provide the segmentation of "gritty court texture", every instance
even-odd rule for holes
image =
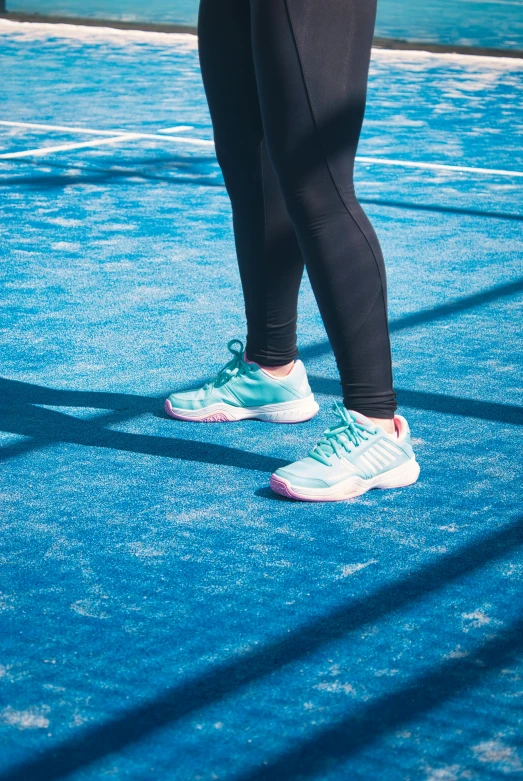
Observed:
[[[1,22],[0,202],[2,263],[0,420],[1,488],[0,781],[109,778],[196,781],[285,781],[289,779],[450,781],[523,778],[523,679],[522,354],[523,251],[522,60],[374,50],[365,125],[356,168],[357,191],[377,229],[387,259],[394,366],[400,409],[410,422],[422,472],[416,486],[327,505],[295,503],[271,493],[267,481],[272,470],[303,455],[333,419],[329,408],[340,393],[335,365],[307,279],[301,292],[299,342],[321,410],[317,418],[303,425],[191,424],[168,419],[162,409],[166,393],[208,380],[228,359],[226,341],[246,336],[229,204],[215,156],[194,37]]]

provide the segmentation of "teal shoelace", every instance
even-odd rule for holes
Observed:
[[[328,466],[332,466],[331,457],[334,455],[341,459],[343,452],[352,452],[354,448],[358,447],[362,441],[369,439],[369,430],[353,419],[343,405],[336,401],[333,406],[334,412],[340,421],[339,425],[331,427],[324,432],[324,436],[309,453],[309,456]]]
[[[212,387],[220,387],[229,382],[232,378],[240,376],[251,371],[250,366],[243,358],[244,352],[244,345],[239,339],[233,339],[229,341],[227,346],[233,357],[226,365],[221,368],[214,379],[203,386],[205,391]],[[236,350],[234,345],[240,345]]]

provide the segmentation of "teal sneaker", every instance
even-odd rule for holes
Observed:
[[[278,470],[270,477],[270,484],[273,491],[284,496],[304,501],[337,501],[353,498],[373,488],[391,488],[407,486],[417,481],[420,469],[413,452],[408,422],[401,416],[395,416],[396,435],[390,435],[363,415],[346,409],[337,401],[334,410],[338,418],[338,424],[326,430],[323,437],[305,458]]]
[[[245,361],[243,342],[232,339],[227,345],[233,357],[218,373],[216,377],[199,389],[172,393],[165,402],[165,409],[168,415],[174,418],[189,421],[236,421],[250,418],[277,423],[292,423],[306,421],[318,413],[319,407],[313,396],[302,361],[298,360],[289,374],[281,378],[272,376],[256,363]]]

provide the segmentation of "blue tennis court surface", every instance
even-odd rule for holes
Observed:
[[[523,295],[522,61],[375,50],[360,157],[393,161],[357,163],[357,188],[381,239],[388,265],[393,357],[401,410],[411,424],[422,470],[420,482],[407,490],[369,493],[352,503],[301,505],[275,496],[267,487],[271,470],[300,456],[331,421],[330,407],[339,390],[334,361],[307,281],[302,291],[299,342],[322,411],[316,419],[299,426],[185,424],[165,418],[162,407],[166,392],[209,379],[228,359],[226,341],[245,332],[228,201],[211,143],[212,134],[199,74],[195,37],[2,23],[0,158],[2,277],[0,416],[2,472],[0,691],[0,781],[102,778],[251,781],[284,779],[453,781],[523,777],[523,533],[521,464],[523,411],[521,320]]]

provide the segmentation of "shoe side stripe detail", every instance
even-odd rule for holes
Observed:
[[[396,460],[396,458],[386,451],[384,451],[377,446],[376,447],[376,452],[385,463],[385,465],[388,469]]]
[[[373,464],[380,470],[382,469],[382,464],[367,450],[365,454],[369,461]]]
[[[381,444],[381,442],[377,442],[375,446],[376,450],[384,456],[390,461],[394,461],[396,460],[390,451]]]
[[[402,450],[388,440],[383,439],[385,440],[382,440],[381,444],[389,450],[395,455],[400,455],[404,452]]]
[[[359,461],[363,462],[363,463],[370,471],[373,475],[377,473],[377,471],[375,468],[366,457],[363,454],[359,456]]]
[[[375,451],[375,445],[372,445],[365,451],[367,456],[373,463],[377,463],[377,464],[381,469],[382,465],[382,461],[381,459],[377,457],[377,455]]]
[[[376,450],[380,452],[387,460],[388,458],[388,463],[393,463],[396,459],[396,457],[392,455],[392,453],[385,448],[380,444],[376,444],[375,446]]]
[[[382,464],[383,466],[388,467],[390,466],[390,460],[384,457],[384,456],[381,452],[377,447],[378,446],[374,446],[372,450],[372,456]]]

